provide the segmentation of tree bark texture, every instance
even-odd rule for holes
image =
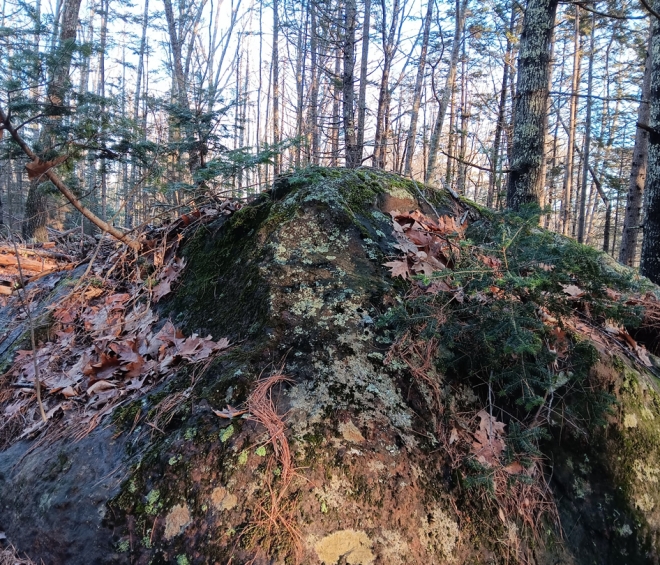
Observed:
[[[273,127],[273,143],[276,147],[280,142],[280,123],[279,100],[279,26],[279,15],[278,0],[273,0],[273,35],[272,58],[272,79]],[[273,159],[274,173],[274,177],[280,173],[281,167],[279,152],[275,151]]]
[[[455,18],[456,22],[449,68],[441,98],[438,100],[439,104],[438,110],[430,142],[429,153],[425,176],[425,183],[431,183],[436,180],[439,143],[445,116],[454,88],[456,76],[456,71],[460,53],[461,43],[467,10],[468,0],[456,0],[456,14]]]
[[[626,208],[622,233],[619,260],[624,265],[633,266],[638,250],[643,197],[646,178],[648,151],[648,131],[638,127],[636,131]],[[638,110],[638,123],[649,124],[649,97],[651,81],[651,67],[650,50],[653,37],[650,35],[641,95],[641,99]]]
[[[590,165],[591,143],[592,109],[593,74],[594,58],[595,36],[595,14],[592,14],[591,25],[589,60],[588,71],[587,104],[585,122],[585,131],[583,155],[583,163],[582,184],[580,192],[580,203],[578,227],[578,243],[585,243],[586,235],[586,211],[588,179],[588,172]]]
[[[580,49],[580,28],[579,23],[580,11],[576,5],[576,11],[574,25],[574,49],[573,66],[569,120],[567,149],[563,185],[563,195],[561,208],[562,228],[562,234],[568,235],[570,224],[570,218],[572,195],[576,124],[577,108],[577,93],[579,81],[581,56]]]
[[[318,164],[319,132],[319,128],[317,127],[318,117],[319,79],[318,58],[318,42],[316,5],[312,1],[309,6],[310,14],[310,60],[311,72],[309,92],[309,104],[306,127],[307,131],[308,161],[313,164]]]
[[[644,202],[645,216],[640,265],[640,273],[656,283],[660,283],[660,35],[659,31],[660,21],[652,17],[653,24],[652,38],[650,44],[651,73],[649,95],[649,117],[648,160],[646,182],[644,193]],[[656,10],[660,8],[660,0],[654,0],[653,5]]]
[[[343,69],[342,80],[342,105],[345,151],[345,163],[347,168],[355,168],[361,165],[361,149],[357,143],[355,120],[355,98],[354,81],[356,29],[356,15],[357,9],[355,0],[347,0],[345,8],[344,21]]]
[[[421,103],[421,95],[426,63],[431,23],[433,12],[434,0],[428,0],[427,5],[427,11],[424,19],[421,50],[414,90],[410,122],[405,149],[405,156],[404,173],[407,177],[412,175],[412,162],[414,154],[416,138],[418,116]]]
[[[47,92],[49,106],[47,112],[51,116],[45,121],[41,136],[42,146],[48,152],[54,143],[53,134],[61,118],[64,102],[69,85],[69,73],[74,51],[81,0],[66,0],[62,12],[60,33],[58,43],[52,58],[54,63],[49,70],[50,80]],[[48,218],[48,195],[45,191],[42,180],[38,179],[30,183],[26,201],[22,234],[25,239],[33,239],[39,242],[48,241],[48,236],[46,226]]]
[[[558,0],[528,0],[524,18],[519,50],[512,155],[507,193],[507,207],[516,210],[528,203],[539,204],[544,184],[545,134],[547,127],[547,105],[550,64],[550,49]]]
[[[510,68],[512,64],[512,51],[513,47],[512,40],[514,30],[516,15],[516,5],[511,7],[511,17],[507,36],[506,49],[504,59],[502,82],[502,87],[500,95],[497,120],[494,137],[491,160],[492,166],[492,171],[489,178],[489,183],[487,197],[487,207],[492,208],[494,203],[495,190],[498,185],[499,171],[499,158],[501,147],[501,140],[505,125],[505,117],[507,94],[507,89],[509,78]]]
[[[389,109],[391,94],[389,86],[389,79],[392,61],[396,48],[395,41],[399,11],[399,0],[395,0],[391,11],[392,19],[388,33],[386,25],[386,18],[388,11],[386,7],[385,0],[381,0],[382,18],[382,26],[381,31],[383,51],[383,70],[380,87],[376,119],[376,129],[374,141],[374,167],[385,168],[388,147]]]
[[[362,35],[360,78],[358,101],[357,138],[358,151],[361,165],[363,156],[366,115],[366,94],[368,70],[368,51],[369,45],[370,23],[371,0],[365,0],[364,5],[364,15]]]

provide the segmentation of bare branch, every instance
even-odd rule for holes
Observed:
[[[648,4],[647,0],[640,0],[641,3],[648,12],[655,17],[660,20],[660,14],[656,11]]]

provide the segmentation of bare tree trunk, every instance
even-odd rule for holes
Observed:
[[[318,164],[319,142],[318,113],[319,84],[318,59],[318,45],[317,24],[316,5],[314,1],[310,1],[310,61],[311,69],[309,101],[307,131],[307,142],[309,150],[309,163]]]
[[[260,152],[261,146],[261,96],[263,85],[263,3],[259,3],[258,23],[259,49],[258,55],[259,59],[258,85],[257,88],[256,129],[256,150]],[[266,169],[266,178],[267,176],[268,167],[259,166],[257,169],[257,177],[260,186],[262,183],[262,169]],[[266,114],[268,110],[268,104],[267,102]],[[266,123],[268,118],[266,116]]]
[[[442,96],[438,101],[439,106],[430,142],[429,153],[425,176],[425,182],[431,183],[436,180],[437,170],[437,161],[440,137],[441,136],[444,119],[455,84],[457,66],[459,58],[467,8],[469,0],[456,0],[455,5],[456,14],[455,19],[456,23],[449,68]]]
[[[279,50],[278,46],[279,38],[279,17],[278,0],[273,0],[273,35],[272,58],[272,100],[273,114],[272,118],[273,122],[273,143],[276,147],[281,142],[280,133],[279,91]],[[279,175],[281,170],[281,157],[278,150],[276,149],[273,160],[274,176]]]
[[[356,0],[346,0],[343,25],[344,29],[343,60],[342,89],[343,96],[342,101],[344,137],[345,147],[345,164],[347,168],[355,168],[361,165],[361,149],[357,143],[355,123],[355,97],[354,80],[356,29]]]
[[[556,199],[556,193],[555,189],[556,183],[556,168],[558,148],[558,142],[559,138],[558,134],[559,128],[559,121],[558,117],[555,121],[555,126],[554,130],[550,163],[550,180],[548,192],[548,200],[547,205],[550,206],[551,211],[545,217],[544,227],[549,230],[551,218],[554,216],[554,202]]]
[[[579,82],[580,68],[581,59],[579,18],[580,12],[580,8],[575,6],[573,71],[572,78],[567,150],[563,186],[563,194],[561,210],[562,222],[562,231],[563,235],[568,235],[568,230],[570,223],[570,216],[572,196],[574,158],[577,109],[577,105],[578,99],[577,94]]]
[[[99,82],[97,92],[101,99],[105,99],[105,54],[107,43],[107,31],[109,4],[109,0],[101,0],[101,6],[102,14],[101,21],[99,59]],[[101,199],[100,216],[104,222],[107,218],[107,169],[105,156],[100,159],[101,189]],[[105,127],[102,125],[101,138],[101,142],[105,147]]]
[[[510,68],[509,85],[510,109],[510,116],[505,130],[506,136],[506,155],[507,169],[509,169],[512,162],[513,152],[513,134],[515,119],[517,70],[513,64]],[[501,210],[506,206],[506,191],[502,190],[502,185],[498,189],[496,197],[496,209]],[[519,44],[515,43],[512,50],[512,61],[518,59]],[[516,24],[516,31],[515,35],[520,35],[522,26],[522,23],[519,19]],[[507,189],[508,187],[508,177],[511,172],[507,172]]]
[[[297,168],[301,166],[301,152],[302,148],[301,143],[303,136],[304,95],[305,83],[305,64],[307,55],[306,46],[307,46],[306,39],[309,21],[308,13],[305,18],[304,27],[299,31],[298,38],[296,60],[296,92],[297,96],[296,109],[296,137],[299,139],[295,149],[295,165]]]
[[[370,22],[371,0],[365,0],[364,5],[364,17],[362,33],[361,59],[360,74],[360,80],[358,102],[357,139],[358,152],[361,164],[363,158],[366,114],[366,94],[368,70],[368,55],[370,28]]]
[[[461,98],[460,111],[461,115],[460,126],[459,151],[457,167],[458,169],[457,192],[462,195],[466,195],[466,178],[467,168],[465,164],[465,160],[467,147],[467,122],[469,115],[467,89],[467,63],[465,51],[465,42],[463,45],[463,54],[461,64]]]
[[[64,110],[64,103],[69,83],[69,73],[74,51],[81,0],[65,0],[62,12],[59,40],[52,58],[53,63],[49,70],[50,80],[47,90],[50,117],[45,123],[42,132],[42,146],[50,149],[54,142],[54,131],[59,123]],[[48,218],[48,198],[41,186],[42,180],[37,179],[30,183],[25,208],[25,218],[22,229],[24,238],[39,241],[48,241],[48,236],[46,226]]]
[[[176,23],[171,0],[163,0],[170,41],[170,45],[172,52],[172,63],[175,87],[177,100],[183,108],[188,108],[189,106],[183,62],[183,55],[182,46],[183,40],[176,28]]]
[[[644,192],[644,204],[645,216],[640,266],[640,273],[656,283],[660,283],[660,32],[660,20],[652,18],[653,27],[650,52],[651,66],[651,80],[649,93],[648,158],[646,182]],[[656,10],[660,9],[660,0],[655,0],[652,4]]]
[[[619,253],[619,260],[623,265],[633,266],[637,254],[639,238],[643,197],[645,184],[648,154],[648,131],[638,127],[636,131],[626,208],[621,236],[621,245]],[[649,97],[651,85],[651,69],[652,63],[650,55],[650,50],[653,39],[652,35],[649,38],[645,69],[637,120],[640,124],[649,124]]]
[[[340,119],[339,115],[340,107],[340,94],[341,90],[340,81],[336,79],[340,76],[341,70],[341,60],[338,50],[335,54],[335,78],[333,91],[332,114],[331,141],[331,155],[330,162],[331,166],[337,166],[339,155],[339,139]]]
[[[245,72],[243,80],[242,95],[241,99],[239,101],[240,112],[239,113],[240,116],[239,121],[240,125],[239,134],[239,147],[241,148],[245,147],[245,141],[247,133],[247,107],[250,65],[250,57],[246,52],[245,57]],[[240,192],[243,196],[243,176],[244,172],[242,168],[239,168],[238,175],[238,187]]]
[[[133,110],[133,121],[137,127],[138,122],[141,96],[142,81],[144,72],[144,61],[146,48],[147,34],[147,30],[149,18],[149,0],[144,0],[144,7],[140,45],[138,56],[137,74]],[[127,196],[127,203],[125,209],[125,225],[129,228],[133,227],[134,212],[135,202],[132,189],[137,180],[137,165],[132,162],[130,175],[131,183],[131,190]]]
[[[497,184],[497,180],[500,174],[498,170],[499,166],[499,159],[502,133],[505,126],[505,119],[507,91],[510,69],[513,63],[512,58],[512,40],[516,17],[516,5],[512,4],[511,15],[505,51],[502,81],[502,87],[499,101],[497,122],[495,130],[491,160],[491,166],[492,170],[489,179],[486,207],[492,208],[494,201],[495,189]]]
[[[447,146],[447,158],[445,176],[445,182],[447,185],[451,185],[453,180],[453,174],[455,159],[454,159],[456,135],[456,129],[455,125],[457,114],[455,101],[456,95],[455,83],[452,87],[449,109],[448,145]]]
[[[427,54],[431,23],[433,12],[434,0],[427,0],[427,11],[424,19],[421,49],[415,85],[413,95],[413,99],[410,122],[405,148],[405,155],[404,174],[407,176],[412,176],[412,164],[415,148],[418,118],[421,101],[421,94],[425,70]]]
[[[580,206],[578,226],[578,243],[584,243],[585,239],[587,191],[587,171],[589,170],[590,162],[591,128],[592,109],[593,73],[595,38],[595,14],[592,14],[591,25],[590,48],[589,59],[588,76],[587,105],[585,123],[585,134],[583,154],[583,164],[582,183],[580,197]]]
[[[376,120],[376,130],[374,140],[374,166],[378,168],[384,168],[387,154],[387,134],[389,125],[388,120],[389,107],[391,94],[389,87],[389,78],[393,56],[396,48],[395,44],[395,39],[399,14],[399,0],[394,0],[392,11],[392,21],[388,32],[386,24],[388,10],[386,8],[385,0],[381,0],[382,21],[381,34],[383,50],[383,72],[381,78]]]
[[[507,195],[507,207],[517,210],[523,205],[529,203],[539,203],[544,181],[545,140],[547,127],[547,105],[550,64],[550,49],[558,0],[529,0],[527,6],[523,22],[518,63],[518,74],[512,154]]]
[[[188,95],[188,79],[190,60],[193,49],[189,48],[184,67],[183,50],[184,37],[182,29],[183,16],[176,20],[174,14],[171,0],[163,0],[172,56],[172,64],[174,95],[176,101],[183,111],[190,112],[190,103]],[[192,123],[186,119],[184,125],[185,142],[188,147],[188,170],[192,174],[201,166],[202,154],[202,147],[201,140],[195,140],[195,133]],[[194,19],[198,20],[202,13],[199,9]],[[194,41],[194,33],[190,41]],[[177,31],[177,24],[180,29]]]

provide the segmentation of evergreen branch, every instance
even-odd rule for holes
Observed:
[[[104,232],[108,233],[117,239],[135,250],[140,250],[140,243],[109,224],[97,216],[90,210],[83,205],[69,188],[53,170],[50,168],[43,173],[82,215]],[[18,132],[11,124],[8,116],[0,108],[0,121],[4,130],[8,131],[12,138],[32,161],[37,164],[41,163],[40,159],[22,138]]]

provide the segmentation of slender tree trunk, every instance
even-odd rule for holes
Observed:
[[[190,103],[188,95],[188,72],[190,56],[190,49],[184,65],[183,50],[184,35],[181,28],[183,17],[176,20],[174,14],[171,0],[163,0],[172,56],[172,64],[174,95],[176,101],[183,111],[190,112]],[[183,127],[186,145],[190,148],[188,152],[188,170],[192,175],[201,165],[201,155],[202,151],[201,140],[195,141],[195,133],[192,123],[186,119]]]
[[[453,180],[453,173],[455,161],[454,159],[456,135],[456,129],[455,125],[457,114],[455,101],[456,95],[455,83],[452,87],[449,109],[449,122],[448,133],[447,156],[445,175],[445,183],[449,186]]]
[[[279,15],[278,0],[273,0],[273,34],[272,57],[272,103],[273,113],[272,117],[273,137],[273,145],[278,146],[280,142],[280,122],[279,99],[279,25]],[[281,157],[277,149],[273,160],[274,176],[279,175],[281,170]]]
[[[355,121],[355,87],[354,83],[356,28],[356,0],[346,0],[343,25],[344,29],[343,60],[342,89],[342,102],[345,151],[345,164],[347,168],[355,168],[361,165],[361,149],[358,145],[357,141]]]
[[[554,215],[553,211],[556,194],[555,188],[556,184],[556,173],[555,175],[558,147],[558,139],[559,121],[557,117],[555,121],[554,135],[552,137],[553,141],[552,146],[552,150],[550,162],[550,178],[548,194],[548,200],[547,205],[550,205],[551,211],[545,217],[544,227],[549,230],[551,219]]]
[[[97,92],[102,100],[105,98],[105,53],[107,45],[107,31],[109,4],[109,0],[101,0],[101,6],[102,12],[100,33],[99,66],[99,82]],[[101,199],[100,216],[102,220],[107,221],[107,200],[108,196],[107,192],[108,188],[107,183],[107,165],[105,157],[102,157],[100,161],[101,187]],[[105,124],[102,121],[101,142],[105,147],[106,139]]]
[[[297,97],[296,106],[296,137],[299,139],[295,149],[295,165],[297,169],[301,164],[301,156],[303,132],[304,99],[305,79],[305,66],[307,54],[306,49],[307,44],[305,39],[308,32],[309,17],[306,15],[304,26],[299,32],[296,52],[296,93]]]
[[[464,42],[463,47],[463,54],[461,64],[461,98],[460,111],[461,115],[460,126],[459,149],[458,161],[457,166],[458,170],[457,191],[459,194],[466,195],[466,180],[467,168],[465,164],[465,160],[467,148],[467,121],[469,117],[467,85],[467,62]]]
[[[507,94],[507,89],[509,78],[510,69],[512,65],[512,40],[516,17],[516,5],[514,4],[511,9],[511,15],[505,51],[502,81],[498,110],[498,114],[495,131],[491,161],[492,170],[489,179],[486,207],[492,208],[494,201],[495,190],[499,174],[499,159],[502,133],[505,126],[505,118]]]
[[[366,94],[368,70],[368,57],[370,34],[370,22],[371,0],[364,0],[364,16],[362,34],[360,80],[358,102],[357,137],[357,152],[359,155],[361,165],[363,159],[366,115]]]
[[[575,5],[573,74],[572,77],[567,149],[563,186],[563,194],[561,211],[562,221],[562,231],[563,235],[568,235],[572,197],[574,156],[575,152],[575,141],[577,110],[578,97],[577,97],[579,81],[581,60],[579,16],[580,16],[580,8]]]
[[[512,65],[510,68],[509,85],[510,109],[509,119],[505,130],[506,136],[506,155],[507,169],[510,169],[513,158],[513,133],[515,121],[516,92],[517,72],[516,66]],[[500,210],[504,208],[506,203],[506,192],[503,188],[504,182],[497,189],[496,209]],[[517,60],[519,51],[519,44],[515,43],[512,50],[512,61]],[[516,24],[516,32],[513,36],[519,36],[521,32],[523,18],[519,18]],[[508,180],[510,173],[507,171],[506,183],[508,189]]]
[[[619,222],[620,203],[621,195],[621,190],[616,190],[616,194],[615,215],[614,224],[612,232],[612,246],[611,253],[613,257],[616,248],[617,242],[617,238]],[[619,158],[619,179],[622,175],[622,173],[624,166],[624,158]]]
[[[619,253],[619,260],[623,265],[633,266],[637,255],[640,229],[643,196],[646,177],[648,150],[648,131],[638,127],[636,132],[626,208],[621,236],[621,245]],[[652,63],[650,53],[653,37],[649,36],[649,44],[641,93],[641,99],[638,109],[637,122],[643,124],[649,125],[649,97],[651,85],[651,69]]]
[[[122,67],[121,90],[121,115],[122,121],[125,121],[127,117],[128,101],[126,82],[126,54],[125,37],[123,38],[122,55]],[[128,162],[125,160],[120,164],[121,170],[121,192],[124,205],[124,211],[127,207],[129,190]],[[120,191],[117,189],[117,196],[119,195]]]
[[[259,3],[258,24],[259,46],[259,50],[258,54],[259,58],[259,68],[258,77],[256,113],[256,148],[258,153],[261,148],[261,97],[263,85],[263,7],[263,3]],[[262,183],[262,169],[266,168],[266,177],[268,168],[260,166],[257,169],[257,177],[260,186]]]
[[[455,5],[456,14],[455,19],[456,22],[449,68],[442,96],[438,101],[439,106],[430,142],[428,160],[425,175],[425,182],[430,183],[436,181],[437,171],[437,162],[440,138],[447,108],[454,89],[456,76],[456,71],[459,58],[467,8],[469,0],[456,0]]]
[[[339,52],[338,50],[335,54],[335,70],[334,74],[335,78],[334,82],[332,108],[331,146],[331,155],[330,162],[331,166],[337,166],[339,157],[339,138],[340,122],[341,122],[339,114],[340,110],[340,102],[341,84],[339,80],[337,80],[341,72],[341,60]]]
[[[133,110],[133,120],[137,128],[138,124],[144,68],[144,62],[146,47],[148,22],[149,20],[149,0],[144,0],[144,6],[140,45],[138,56],[138,60],[135,92]],[[131,165],[131,170],[130,174],[131,184],[130,192],[127,196],[127,203],[125,209],[125,225],[129,228],[133,228],[135,202],[134,195],[134,186],[137,181],[137,175],[138,167],[134,161]],[[145,136],[147,132],[143,132]]]
[[[392,8],[392,20],[388,33],[386,23],[388,11],[386,7],[385,0],[381,0],[382,23],[381,32],[383,51],[383,72],[381,78],[376,120],[376,130],[374,140],[374,166],[378,168],[384,168],[387,154],[387,135],[389,126],[388,119],[390,101],[391,95],[389,85],[389,78],[393,56],[396,48],[395,41],[399,12],[399,0],[394,0]]]
[[[542,179],[541,190],[539,194],[539,203],[541,208],[545,208],[547,203],[547,192],[545,189],[547,178],[547,161],[548,133],[548,123],[552,101],[550,96],[548,95],[546,101],[545,122],[543,148],[543,157],[541,161],[541,169],[539,173]],[[553,75],[552,68],[554,64],[554,52],[555,48],[554,35],[554,25],[550,42],[548,66],[549,67],[548,76],[548,93],[552,90],[552,83]]]
[[[424,19],[423,28],[421,50],[414,90],[410,122],[405,148],[405,155],[404,174],[407,176],[412,176],[412,163],[415,150],[417,127],[418,118],[421,101],[421,95],[425,70],[433,9],[435,0],[427,0],[427,11]]]
[[[69,73],[75,48],[75,44],[81,0],[65,0],[62,12],[58,43],[51,59],[53,63],[49,70],[50,81],[47,90],[49,120],[45,121],[44,127],[42,131],[42,146],[49,150],[54,143],[54,133],[60,122],[64,109],[64,103],[69,84]],[[42,178],[30,182],[25,208],[25,218],[22,228],[24,238],[39,241],[47,241],[48,237],[46,226],[48,218],[48,197],[41,186]]]
[[[317,23],[316,4],[312,0],[309,5],[310,15],[310,64],[311,68],[309,101],[307,131],[307,142],[309,150],[309,161],[313,164],[318,164],[319,140],[318,117],[319,79],[318,46]]]
[[[580,195],[580,205],[578,227],[578,243],[585,243],[586,228],[587,181],[590,162],[591,130],[592,112],[593,71],[595,39],[595,14],[592,14],[588,74],[587,106],[586,110],[585,127],[585,134],[583,154],[583,164],[582,183]]]
[[[507,193],[507,207],[516,210],[528,203],[539,204],[544,183],[543,170],[547,124],[547,105],[550,64],[550,51],[558,0],[529,0],[523,22],[518,63],[518,73],[512,155]]]
[[[172,54],[172,63],[177,102],[184,108],[188,108],[189,106],[183,62],[183,54],[182,47],[183,39],[180,35],[180,31],[176,30],[177,24],[174,14],[171,0],[163,0]]]

